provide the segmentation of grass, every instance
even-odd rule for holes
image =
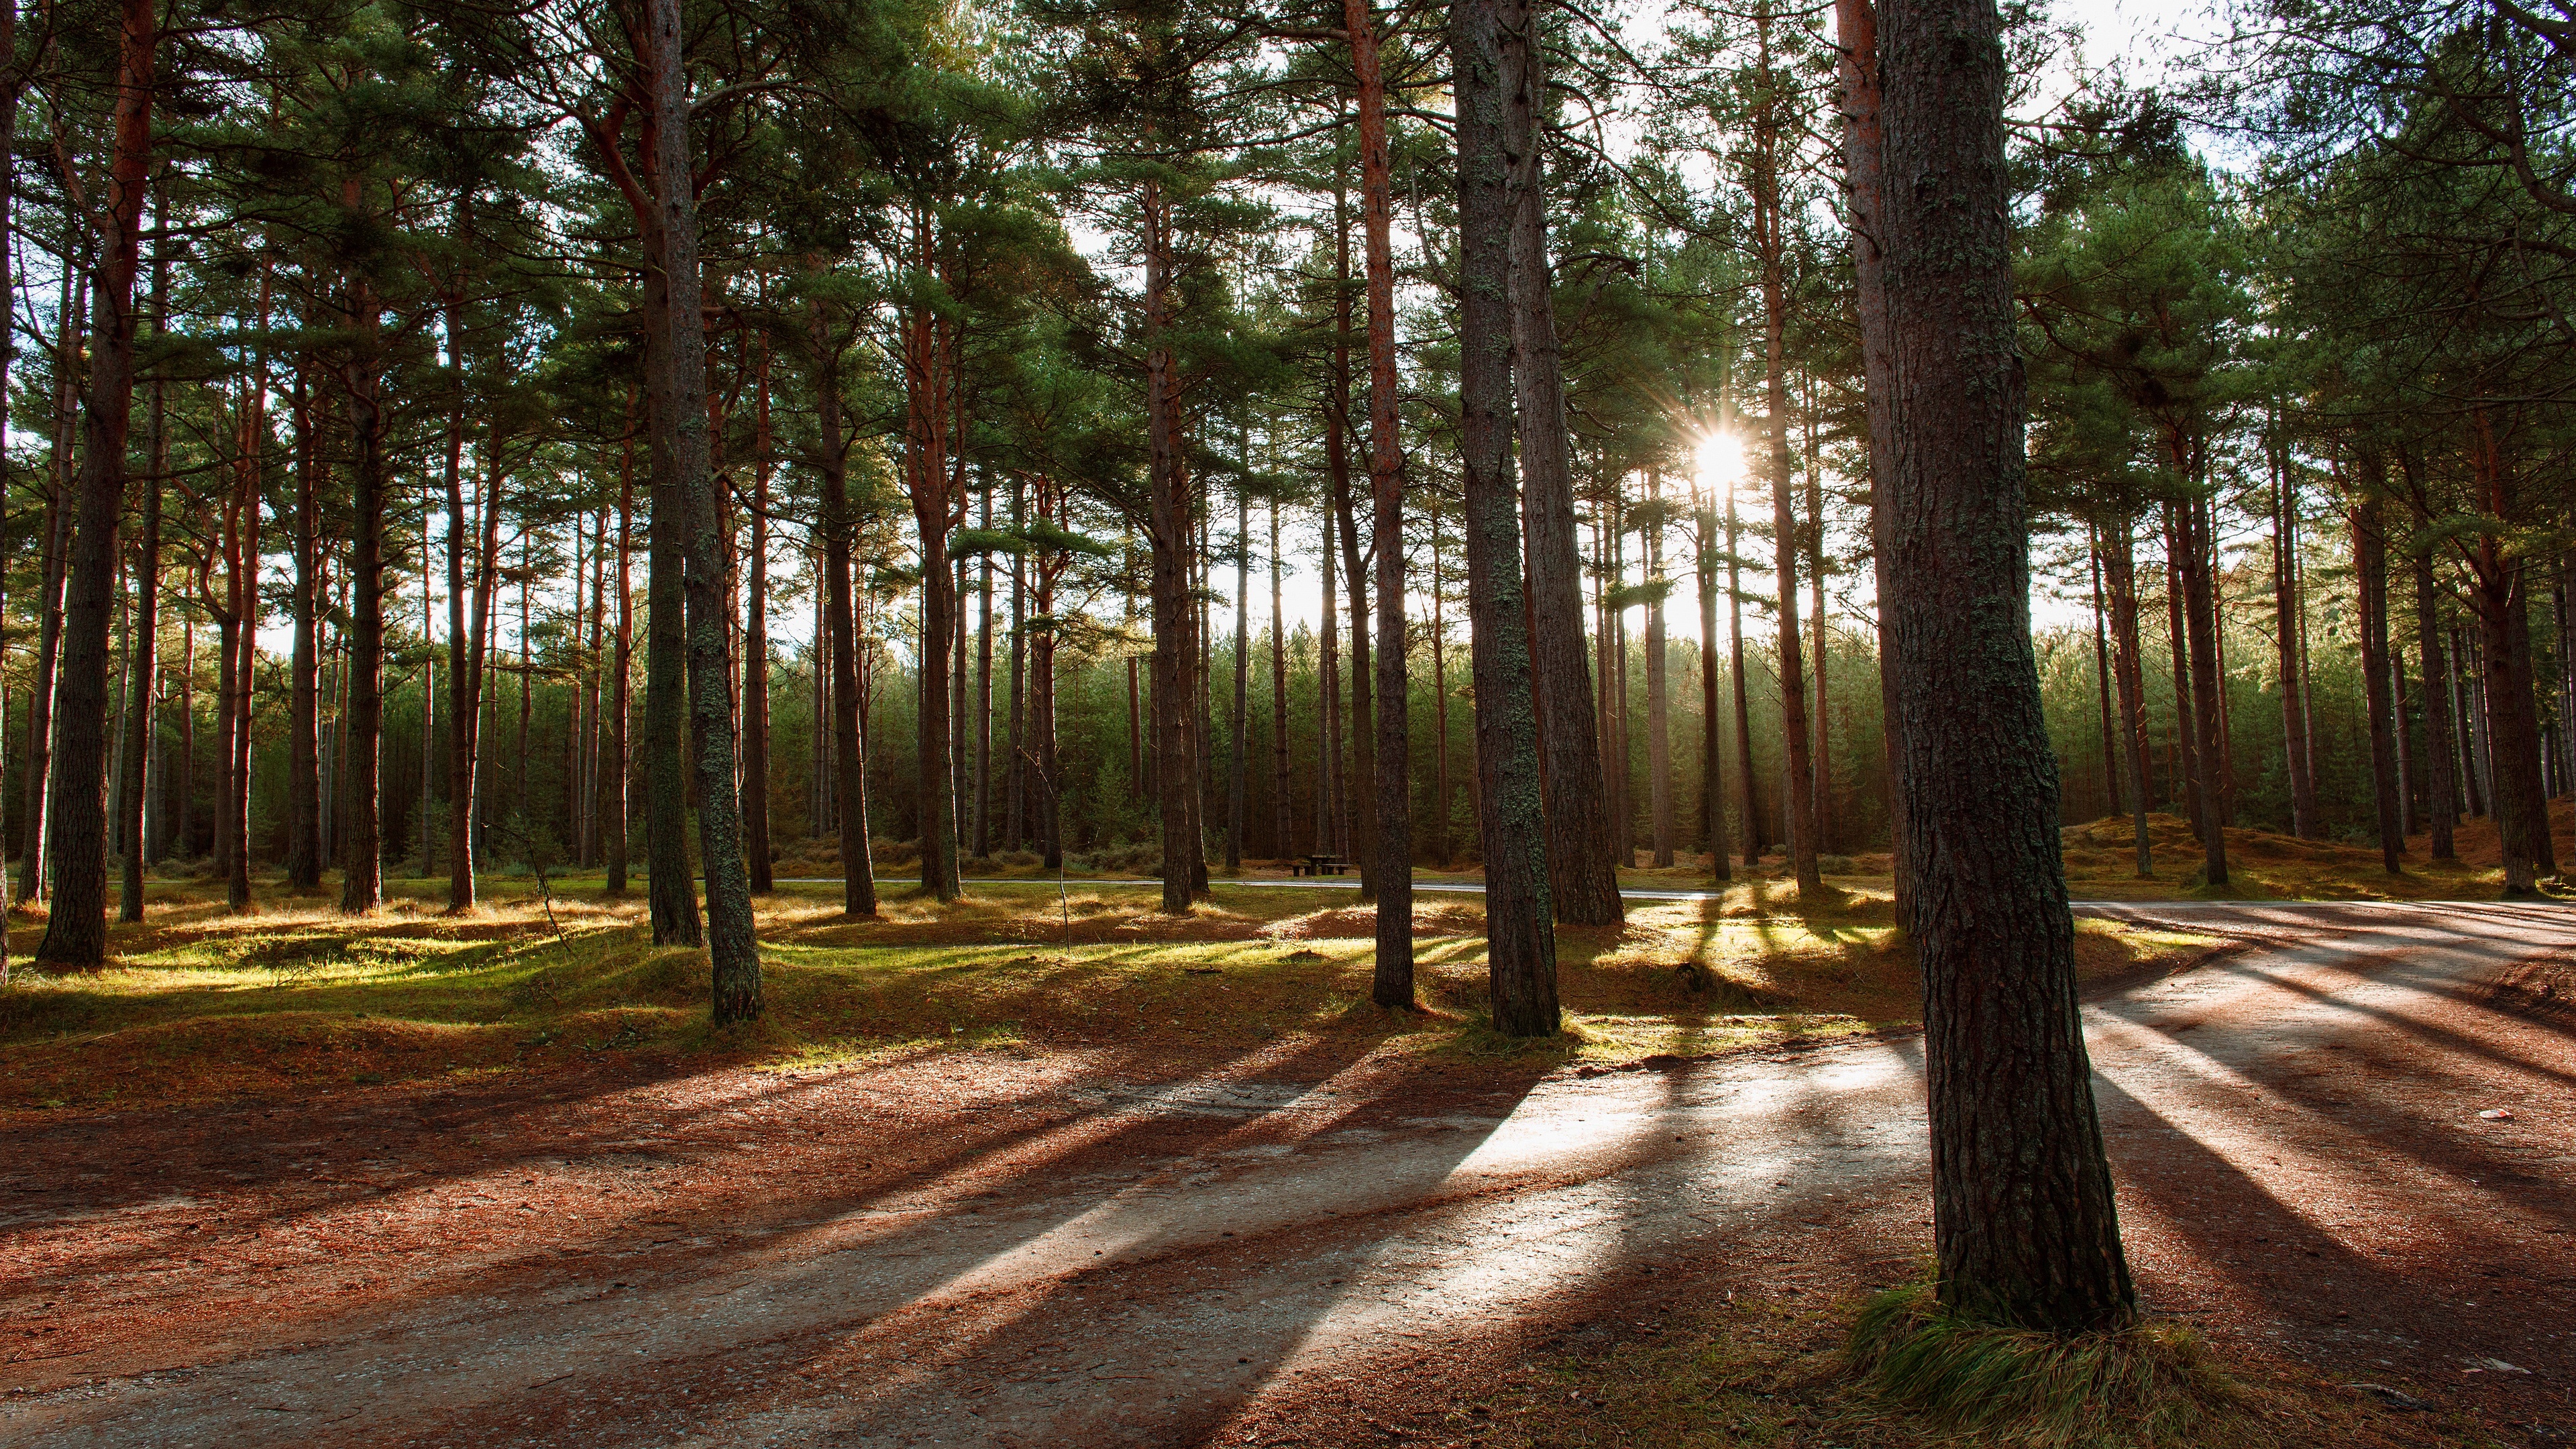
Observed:
[[[640,900],[557,886],[552,923],[525,883],[498,878],[477,910],[451,916],[436,905],[436,882],[410,882],[376,915],[344,918],[322,898],[264,897],[256,913],[233,916],[194,883],[154,885],[145,922],[112,932],[113,968],[81,976],[19,974],[0,999],[0,1107],[93,1107],[347,1089],[394,1082],[637,1061],[765,1066],[876,1060],[923,1051],[1100,1048],[1174,1059],[1338,1037],[1397,1052],[1538,1065],[1709,1052],[1907,1024],[1918,1014],[1918,984],[1885,895],[1860,888],[1803,911],[1773,881],[1747,881],[1716,901],[1636,903],[1624,928],[1559,932],[1563,1034],[1533,1043],[1499,1036],[1485,1017],[1482,901],[1472,896],[1423,896],[1416,910],[1418,1010],[1387,1011],[1368,1004],[1373,911],[1309,892],[1228,886],[1186,917],[1158,915],[1151,892],[1115,887],[989,886],[946,906],[901,886],[889,890],[880,920],[843,921],[835,887],[787,887],[761,904],[766,1017],[752,1028],[718,1033],[707,1024],[708,970],[703,951],[651,945]],[[2212,940],[2085,921],[2077,937],[2082,972],[2097,979],[2193,958]],[[22,917],[10,934],[22,963],[41,926]]]
[[[1883,1320],[1911,1321],[1915,1293],[1900,1291],[1892,1307],[1858,1296],[1826,1297],[1788,1287],[1778,1296],[1715,1294],[1644,1321],[1591,1325],[1598,1346],[1580,1350],[1563,1345],[1492,1392],[1456,1405],[1449,1426],[1491,1449],[1558,1449],[1613,1445],[1628,1449],[1823,1449],[1950,1449],[2050,1445],[2103,1449],[2306,1449],[2319,1447],[2481,1449],[2495,1441],[2467,1421],[2387,1411],[2353,1390],[2317,1378],[2297,1365],[2201,1343],[2169,1325],[2148,1324],[2115,1343],[2031,1344],[1953,1336],[1923,1361],[2046,1386],[2012,1389],[1993,1413],[1928,1411],[1887,1396],[1849,1351],[1855,1327],[1877,1307]],[[2108,1401],[2142,1411],[2129,1417],[2090,1410]]]
[[[2446,900],[2499,898],[2503,892],[2500,845],[2493,820],[2464,821],[2455,833],[2455,859],[2431,860],[2429,836],[2410,836],[2399,873],[2389,874],[2377,845],[2343,841],[2312,841],[2268,831],[2226,828],[2230,881],[2223,889],[2206,885],[2202,847],[2183,818],[2165,813],[2147,817],[2153,876],[2141,879],[2135,871],[2135,826],[2128,817],[2111,817],[2063,830],[2063,857],[2072,892],[2079,897],[2146,900],[2176,897],[2255,900]],[[2560,861],[2576,871],[2576,801],[2557,800],[2550,807]]]

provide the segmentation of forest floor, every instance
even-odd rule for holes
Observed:
[[[19,977],[0,997],[1,1443],[1692,1444],[1919,1445],[1940,1437],[1856,1394],[1832,1352],[1862,1293],[1918,1274],[1928,1239],[1911,967],[1882,896],[1859,880],[1832,905],[1799,911],[1758,880],[1721,899],[1638,903],[1624,931],[1562,932],[1566,1038],[1516,1047],[1479,1021],[1477,898],[1421,901],[1422,1012],[1367,1006],[1368,911],[1262,886],[1228,888],[1190,919],[1158,918],[1130,891],[987,887],[950,909],[896,895],[881,923],[840,923],[836,892],[783,891],[763,918],[769,1020],[742,1034],[707,1030],[703,963],[644,943],[634,907],[580,892],[447,918],[416,899],[361,922],[288,900],[244,920],[173,886],[97,977]],[[2133,1260],[2152,1311],[2197,1325],[2246,1384],[2246,1443],[2566,1444],[2576,1280],[2576,1081],[2566,1045],[2576,922],[2553,907],[2273,906],[2105,907],[2082,926],[2088,1014]]]

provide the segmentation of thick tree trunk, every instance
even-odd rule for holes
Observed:
[[[701,946],[704,940],[686,837],[688,777],[684,767],[688,652],[684,552],[688,529],[675,449],[682,420],[668,414],[677,405],[693,420],[703,417],[702,397],[670,398],[668,347],[673,330],[662,321],[670,311],[668,267],[656,265],[647,271],[647,336],[644,354],[647,383],[649,514],[647,549],[645,694],[641,768],[646,810],[644,836],[652,941],[657,945]],[[648,248],[657,254],[663,245],[656,226],[647,230]]]
[[[140,232],[152,153],[151,117],[158,32],[155,7],[147,0],[122,0],[117,92],[112,117],[113,152],[97,222],[93,334],[86,399],[82,410],[83,448],[74,496],[78,519],[70,551],[59,701],[64,717],[80,724],[65,733],[53,762],[55,894],[37,962],[54,968],[95,969],[105,960],[105,813],[101,790],[106,762],[105,720],[110,716],[108,646],[118,564],[117,529],[125,492],[137,325],[133,294],[140,261]]]
[[[2376,496],[2366,496],[2351,505],[2348,517],[2353,546],[2358,598],[2359,636],[2377,833],[2386,872],[2400,874],[2404,842],[2399,816],[2393,722],[2389,689],[2389,659],[2386,596],[2386,550]]]
[[[1505,0],[1454,0],[1448,24],[1455,69],[1459,207],[1461,442],[1478,749],[1479,821],[1485,873],[1490,998],[1495,1027],[1512,1036],[1553,1036],[1559,1029],[1555,951],[1529,629],[1520,552],[1520,510],[1514,497],[1510,418],[1514,328],[1507,224],[1512,204],[1507,172],[1516,88],[1504,54],[1508,31],[1526,32],[1527,16]],[[1576,627],[1572,659],[1580,663],[1579,607],[1571,568],[1561,581]],[[1589,698],[1577,698],[1575,720],[1588,730]],[[1570,554],[1572,537],[1569,497],[1563,540]],[[1567,559],[1549,559],[1536,571],[1543,577]],[[1587,783],[1597,777],[1597,766],[1575,777]],[[1605,855],[1588,858],[1606,871]]]
[[[1888,411],[1889,576],[1908,847],[1917,877],[1909,922],[1923,979],[1938,1281],[1943,1304],[1966,1319],[2065,1333],[2121,1324],[2135,1313],[2077,1010],[2072,928],[2058,846],[2058,787],[2029,636],[2024,387],[2015,336],[2003,115],[2006,58],[1992,0],[1891,0],[1881,12],[1886,174],[1945,178],[1942,186],[1901,188],[1880,216],[1889,310],[1899,322],[1895,391],[1870,403]]]
[[[687,651],[701,852],[707,887],[707,933],[712,979],[712,1019],[719,1025],[748,1021],[761,1013],[760,971],[736,790],[736,745],[727,668],[727,615],[723,605],[724,515],[710,472],[705,376],[694,172],[690,156],[680,0],[648,0],[653,111],[666,122],[656,129],[652,151],[663,288],[656,365],[656,426],[670,437],[680,518],[656,515],[657,534],[674,521],[685,525]]]
[[[1500,25],[1498,82],[1504,89],[1500,134],[1509,234],[1510,379],[1516,394],[1527,552],[1528,635],[1541,726],[1547,867],[1554,918],[1578,925],[1609,925],[1625,918],[1615,870],[1619,843],[1610,800],[1591,783],[1603,779],[1607,745],[1598,732],[1594,683],[1587,660],[1563,369],[1554,311],[1545,198],[1542,128],[1547,80],[1532,8],[1522,0],[1503,0],[1493,15]]]
[[[1162,909],[1169,914],[1186,914],[1192,906],[1194,881],[1203,865],[1193,829],[1196,781],[1189,735],[1195,649],[1188,555],[1194,520],[1181,446],[1177,369],[1179,362],[1171,347],[1172,258],[1176,245],[1172,205],[1157,182],[1148,182],[1144,194],[1146,375],[1153,627],[1155,631],[1152,684],[1155,796],[1160,806]]]
[[[2455,776],[2457,756],[2456,729],[2452,708],[2451,667],[2442,645],[2442,628],[2437,611],[2438,593],[2429,554],[2416,556],[2412,561],[2418,641],[2424,686],[2425,744],[2428,803],[2428,857],[2434,860],[2456,860],[2454,833],[2458,817],[2458,794]]]

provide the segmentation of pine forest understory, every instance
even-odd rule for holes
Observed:
[[[1685,1114],[1781,1065],[1901,1150],[1880,1167],[1747,1169],[1808,1119],[1760,1105],[1689,1180],[1820,1193],[1902,1263],[1807,1215],[1820,1304],[1766,1348],[1731,1288],[1664,1348],[1561,1361],[1574,1395],[1420,1419],[1464,1443],[2514,1443],[2575,1412],[2516,1318],[2447,1379],[2369,1347],[2447,1341],[2464,1251],[2426,1246],[2492,1211],[2546,1260],[2575,1188],[2362,1127],[2238,1123],[2179,1062],[2189,1049],[2266,1082],[2280,1051],[2374,1067],[2392,1113],[2469,1100],[2490,1138],[2564,1105],[2565,854],[2576,836],[2576,9],[2499,0],[2250,0],[2223,15],[1987,1],[1276,0],[387,0],[0,0],[0,1044],[0,1118],[39,1161],[70,1110],[135,1133],[231,1102],[491,1100],[498,1121],[573,1080],[725,1095],[769,1081],[886,1082],[889,1143],[974,1132],[918,1074],[945,1060],[1007,1112],[1163,1112],[1191,1091],[1417,1093],[1491,1135],[1467,1157],[1381,1144],[1281,1188],[1310,1233],[1517,1156],[1602,1184],[1679,1168],[1531,1127],[1661,1072]],[[2155,1123],[2210,1150],[2299,1154],[2272,1196],[2307,1223],[2414,1234],[2318,1267],[2341,1304],[2391,1315],[2383,1341],[2241,1276],[2259,1208],[2189,1236],[2209,1172]],[[1135,1398],[1108,1419],[940,1420],[970,1443],[1256,1442],[1285,1369],[1205,1423]],[[44,1398],[0,1401],[0,1426],[148,1443],[235,1433],[210,1397]],[[632,1441],[814,1442],[830,1414],[668,1380]],[[1304,1442],[1355,1442],[1431,1402],[1372,1379]],[[1056,1232],[1012,1260],[1066,1292],[1162,1225],[1082,1257]],[[152,1357],[142,1320],[103,1311],[48,1344]],[[383,1434],[485,1409],[454,1386],[395,1394]],[[707,1199],[776,1207],[794,1192],[735,1157]],[[1528,1366],[1564,1344],[1532,1331],[1442,1341]],[[581,1408],[528,1401],[534,1442],[587,1442]],[[891,1399],[833,1431],[922,1443]],[[582,1106],[601,1133],[661,1130],[623,1096]],[[806,1165],[836,1182],[928,1159],[878,1158]],[[1008,1178],[993,1142],[940,1191]],[[1679,1205],[1645,1241],[1714,1242]],[[775,1312],[830,1315],[778,1280]]]

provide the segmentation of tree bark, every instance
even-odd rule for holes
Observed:
[[[2276,441],[2266,439],[2274,476],[2273,569],[2276,632],[2285,737],[2285,764],[2290,783],[2293,833],[2304,840],[2321,837],[2313,768],[2308,749],[2307,692],[2300,641],[2300,609],[2295,561],[2299,513],[2295,482],[2285,450]]]
[[[1658,592],[1651,594],[1647,604],[1645,663],[1648,704],[1648,757],[1651,859],[1656,867],[1671,867],[1675,862],[1668,660],[1664,595]],[[1646,476],[1651,520],[1644,539],[1646,580],[1650,588],[1659,589],[1665,584],[1662,551],[1664,525],[1660,471],[1650,468]]]
[[[1555,951],[1529,629],[1520,552],[1520,509],[1514,496],[1510,417],[1515,313],[1507,225],[1512,207],[1507,151],[1514,128],[1514,78],[1507,67],[1508,0],[1455,0],[1449,13],[1458,152],[1461,432],[1480,797],[1479,823],[1485,873],[1490,1000],[1495,1028],[1512,1036],[1553,1036],[1559,1028]],[[1570,552],[1572,537],[1569,497],[1563,540]],[[1542,577],[1565,560],[1549,559],[1536,572]],[[1561,581],[1570,599],[1575,582],[1570,570]],[[1589,698],[1577,698],[1577,718],[1589,709]],[[1578,611],[1574,659],[1581,660]],[[1597,779],[1597,765],[1576,778]]]
[[[1528,533],[1527,594],[1531,609],[1528,631],[1544,760],[1546,859],[1555,918],[1580,925],[1608,925],[1625,919],[1615,867],[1617,846],[1610,801],[1591,783],[1604,779],[1605,743],[1598,732],[1597,701],[1586,646],[1561,352],[1554,314],[1545,199],[1542,128],[1546,74],[1532,11],[1524,0],[1504,0],[1494,14],[1500,27],[1498,83],[1504,88],[1500,135],[1509,230],[1510,377],[1516,393],[1524,513]]]
[[[707,889],[707,932],[712,979],[712,1020],[719,1025],[748,1021],[761,1013],[760,970],[736,789],[736,745],[727,668],[727,615],[723,605],[724,516],[709,469],[707,417],[699,403],[706,395],[694,175],[686,118],[689,114],[679,0],[648,0],[654,114],[661,118],[652,149],[665,306],[659,316],[663,345],[654,350],[657,372],[656,426],[671,434],[676,490],[686,530],[685,556],[688,665],[701,849]]]
[[[1888,411],[1889,578],[1908,847],[1917,877],[1909,920],[1924,985],[1937,1270],[1942,1304],[1967,1320],[2068,1333],[2122,1324],[2135,1315],[2077,1009],[2072,927],[2059,853],[2058,790],[2029,631],[2024,385],[2016,341],[2003,115],[2006,57],[1992,0],[1891,0],[1881,12],[1886,174],[1943,177],[1942,185],[1897,189],[1879,220],[1886,253],[1886,302],[1899,323],[1895,390],[1870,402]]]
[[[2118,693],[2121,733],[2130,784],[2130,803],[2137,877],[2145,880],[2153,875],[2152,841],[2148,821],[2155,791],[2147,733],[2144,671],[2135,568],[2134,523],[2124,511],[2112,529],[2105,557],[2113,668]]]
[[[1741,613],[1742,598],[1740,528],[1734,491],[1731,485],[1726,498],[1725,523],[1727,566],[1728,624],[1734,721],[1745,837],[1744,858],[1748,868],[1757,866],[1763,852],[1764,839],[1750,723],[1750,707]]]
[[[1194,521],[1181,445],[1177,367],[1172,340],[1172,260],[1177,244],[1172,204],[1158,182],[1147,182],[1144,195],[1146,375],[1150,505],[1149,531],[1154,639],[1151,707],[1161,834],[1162,908],[1168,914],[1187,914],[1194,899],[1194,882],[1203,865],[1193,828],[1196,781],[1189,733],[1195,653],[1188,554]]]
[[[1732,881],[1725,800],[1723,741],[1720,727],[1716,614],[1717,576],[1713,545],[1717,522],[1713,509],[1702,507],[1697,512],[1694,525],[1694,568],[1697,584],[1700,631],[1699,653],[1703,728],[1701,758],[1703,799],[1702,818],[1714,881],[1724,883]]]
[[[121,833],[122,843],[119,921],[132,923],[144,920],[144,812],[147,796],[147,764],[157,732],[153,715],[157,681],[162,522],[168,462],[166,383],[157,376],[151,384],[146,446],[148,476],[144,481],[140,533],[135,552],[134,612],[125,723]],[[168,330],[168,248],[156,242],[153,259],[152,326],[157,337]],[[294,390],[299,494],[310,489],[311,440],[301,374]],[[156,226],[166,219],[166,192],[155,187]],[[304,674],[297,673],[298,704],[309,704],[311,695]],[[303,817],[290,798],[290,833]],[[5,269],[0,269],[0,297],[6,297]],[[309,662],[309,646],[297,656],[299,665]],[[5,216],[6,199],[0,199],[0,216]],[[318,882],[318,860],[311,863]]]
[[[97,225],[92,352],[82,418],[84,437],[75,497],[79,519],[70,550],[59,701],[65,717],[81,724],[65,733],[53,761],[55,895],[37,962],[58,969],[94,969],[103,964],[106,944],[105,813],[101,790],[106,762],[105,731],[96,724],[110,716],[108,646],[118,561],[116,534],[126,486],[137,320],[133,303],[152,150],[151,121],[158,33],[155,7],[147,0],[121,0],[117,92],[112,117],[113,153]]]
[[[1779,666],[1787,783],[1785,840],[1794,879],[1803,898],[1820,895],[1814,766],[1797,593],[1798,536],[1793,498],[1787,391],[1785,233],[1778,155],[1780,122],[1774,114],[1773,86],[1766,82],[1755,120],[1755,244],[1759,257],[1764,315],[1765,383],[1773,510]],[[1768,11],[1760,16],[1761,64],[1766,74],[1771,70]]]
[[[386,415],[381,396],[380,305],[370,284],[353,283],[348,319],[356,336],[342,369],[351,435],[352,526],[345,681],[346,699],[338,732],[343,782],[341,848],[344,879],[340,909],[349,915],[371,913],[382,901],[379,779],[383,710],[382,684],[385,578],[384,536],[387,505]]]

